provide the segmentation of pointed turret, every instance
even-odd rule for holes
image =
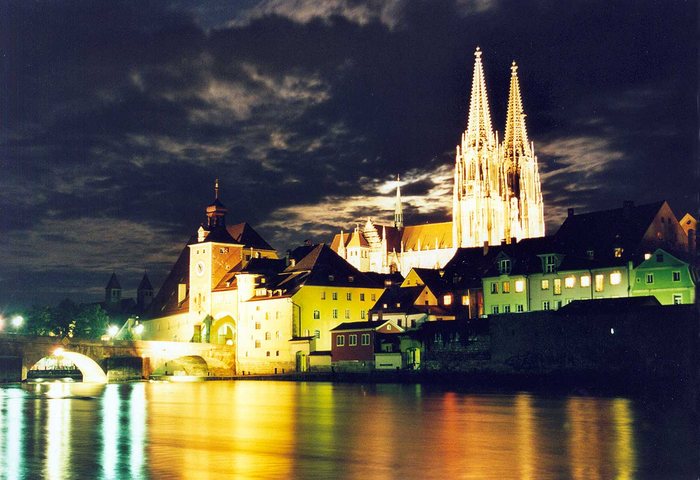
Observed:
[[[144,274],[139,285],[137,289],[137,305],[140,311],[145,311],[152,302],[154,290],[146,272],[144,270]]]
[[[121,299],[122,288],[118,280],[115,272],[113,272],[111,276],[105,289],[105,303],[108,305],[112,304],[113,305],[119,303]]]
[[[206,207],[207,225],[208,228],[219,227],[225,227],[225,216],[228,210],[219,200],[219,181],[217,177],[215,181],[215,199],[213,203]]]
[[[493,144],[493,133],[483,68],[481,58],[482,52],[478,46],[475,52],[475,61],[472,84],[468,122],[466,133],[466,146],[474,147],[479,149],[483,146]],[[466,147],[463,143],[462,148]]]
[[[400,190],[400,177],[401,176],[397,175],[396,201],[395,207],[394,218],[394,226],[399,230],[403,228],[403,218],[401,197]]]
[[[532,154],[529,143],[527,133],[518,77],[517,72],[518,68],[514,60],[511,67],[510,90],[507,112],[505,132],[503,140],[503,145],[507,157],[516,159],[522,155],[531,156]]]

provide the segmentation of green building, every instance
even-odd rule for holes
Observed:
[[[662,249],[658,249],[634,269],[631,296],[655,296],[662,305],[683,304],[692,304],[695,300],[695,285],[697,281],[697,272],[686,262],[679,259]]]

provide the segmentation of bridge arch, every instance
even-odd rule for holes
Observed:
[[[59,348],[51,354],[33,362],[29,366],[28,370],[44,358],[51,356],[61,357],[66,359],[73,363],[82,373],[84,383],[108,383],[107,374],[97,362],[88,356],[76,352],[68,351],[64,351]]]

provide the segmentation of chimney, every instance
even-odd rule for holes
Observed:
[[[487,255],[489,250],[489,246],[488,241],[484,241],[483,246],[483,255],[485,256]]]
[[[574,216],[574,212],[575,212],[574,208],[568,208],[567,213],[567,217],[569,218]]]

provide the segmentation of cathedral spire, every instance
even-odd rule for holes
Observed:
[[[510,89],[507,112],[505,132],[503,140],[503,145],[506,151],[506,155],[512,158],[524,155],[531,156],[532,154],[528,140],[522,103],[516,63],[513,61],[511,68]]]
[[[397,175],[396,201],[395,205],[394,220],[394,226],[398,229],[403,229],[403,218],[401,197],[400,190],[400,177],[401,176]]]
[[[467,131],[466,130],[467,144],[478,149],[484,145],[491,145],[493,142],[493,135],[484,74],[481,58],[482,52],[478,46],[475,52],[475,59]]]

